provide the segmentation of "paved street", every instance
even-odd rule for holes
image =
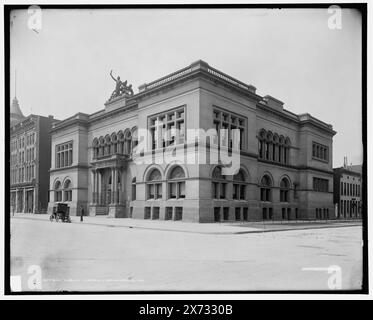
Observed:
[[[179,222],[146,221],[144,229],[141,221],[134,221],[132,227],[122,227],[125,222],[109,219],[110,223],[94,223],[94,218],[87,219],[81,224],[75,216],[72,224],[50,223],[45,216],[34,219],[17,217],[11,219],[11,275],[22,277],[22,290],[28,291],[29,268],[33,265],[41,266],[42,275],[42,290],[51,291],[86,291],[203,290],[328,290],[328,280],[331,275],[325,270],[301,270],[305,268],[326,268],[332,266],[340,266],[342,273],[342,289],[359,289],[361,280],[362,253],[361,226],[258,233],[203,233],[201,227],[209,230],[213,227],[223,231],[225,226],[211,225],[195,225],[196,233],[192,232],[193,225]],[[171,232],[170,223],[178,224],[176,229]],[[148,225],[154,222],[157,229],[152,230]],[[183,225],[188,232],[179,232]]]

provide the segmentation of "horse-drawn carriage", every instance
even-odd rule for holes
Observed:
[[[67,204],[63,203],[57,203],[53,208],[53,212],[50,217],[50,219],[51,223],[54,219],[57,222],[61,221],[64,222],[71,223],[71,219],[69,213],[69,208]]]

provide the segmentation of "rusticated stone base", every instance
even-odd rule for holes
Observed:
[[[116,218],[124,218],[128,217],[128,212],[127,208],[123,205],[109,205],[109,214],[108,212],[109,217]]]
[[[106,206],[94,205],[90,205],[89,210],[89,216],[107,215],[108,213],[108,207]]]

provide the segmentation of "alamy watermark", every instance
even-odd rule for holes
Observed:
[[[42,288],[42,271],[40,266],[38,265],[30,265],[27,269],[27,275],[28,273],[27,282],[27,290],[23,290],[22,285],[22,276],[20,275],[14,275],[10,277],[10,283],[11,291],[13,292],[30,291],[28,290],[34,291],[43,289]]]
[[[330,16],[329,17],[327,22],[328,26],[329,29],[334,30],[338,30],[342,29],[342,8],[337,5],[333,5],[329,7],[327,11]]]
[[[39,6],[35,5],[33,5],[28,8],[29,19],[28,17],[27,24],[29,29],[33,30],[38,33],[42,28],[42,10]]]
[[[214,129],[205,130],[203,129],[187,129],[185,134],[184,130],[180,130],[175,128],[164,130],[162,122],[157,122],[155,130],[138,129],[137,145],[133,148],[133,160],[136,165],[149,164],[168,164],[172,163],[187,164],[217,164],[222,165],[222,175],[234,175],[240,170],[241,142],[241,136],[242,132],[238,129],[222,129],[218,131]]]
[[[340,266],[336,265],[332,265],[328,267],[308,267],[302,268],[302,271],[327,272],[326,273],[330,275],[327,280],[327,285],[330,290],[341,290],[342,288],[342,270]]]

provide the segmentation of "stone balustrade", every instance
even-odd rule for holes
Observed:
[[[218,70],[211,67],[205,62],[201,60],[198,60],[187,67],[177,71],[171,74],[149,83],[139,86],[139,92],[143,92],[160,86],[168,83],[184,76],[196,70],[203,70],[212,75],[223,80],[240,88],[248,91],[254,93],[256,92],[256,88],[252,85],[248,85]]]

